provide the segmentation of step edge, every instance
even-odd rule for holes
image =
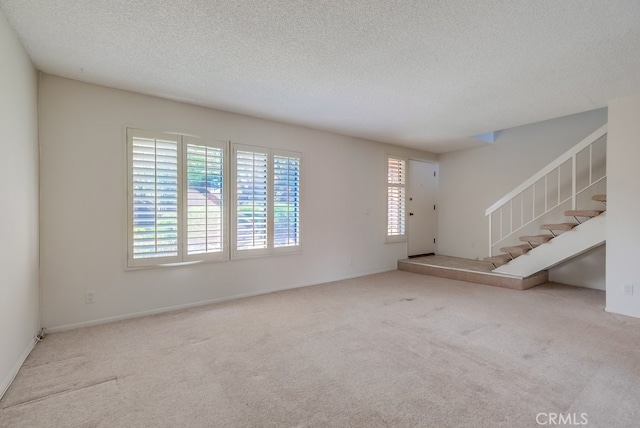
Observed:
[[[498,276],[507,278],[518,279],[526,279],[538,273],[525,277],[518,275],[509,274],[497,272],[487,272],[477,271],[461,268],[446,267],[442,266],[432,265],[420,263],[416,263],[404,260],[399,260],[398,263],[405,263],[417,265],[428,266],[431,268],[435,268],[445,270],[451,270],[461,272],[475,273],[483,275],[492,276]]]

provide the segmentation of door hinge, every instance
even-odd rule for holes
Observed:
[[[434,237],[433,241],[434,245],[436,243],[436,239]]]
[[[433,174],[434,176],[435,178],[436,176],[436,172],[435,170]]]
[[[436,205],[434,205],[433,209],[436,210]]]

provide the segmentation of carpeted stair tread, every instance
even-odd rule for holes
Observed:
[[[493,263],[493,264],[497,267],[505,264],[512,260],[512,257],[507,254],[501,254],[491,257],[486,257],[482,260]]]
[[[500,251],[507,253],[514,257],[516,257],[524,254],[531,250],[531,245],[530,247],[527,243],[522,245],[512,246],[500,248]]]
[[[540,229],[547,230],[552,230],[567,231],[572,229],[578,225],[574,223],[559,223],[557,224],[543,224]]]
[[[521,241],[527,242],[535,246],[543,244],[549,241],[549,240],[553,239],[553,235],[544,234],[542,235],[523,236],[519,237],[520,242]]]
[[[607,195],[605,194],[599,194],[592,196],[592,200],[602,202],[606,202],[607,200]]]
[[[583,217],[595,217],[601,214],[604,211],[598,210],[569,210],[564,213],[566,216]]]

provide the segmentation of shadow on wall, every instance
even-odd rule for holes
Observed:
[[[606,243],[549,270],[549,281],[553,282],[590,288],[604,291],[606,288]]]

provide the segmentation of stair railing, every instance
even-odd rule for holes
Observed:
[[[489,256],[493,256],[495,247],[526,227],[540,220],[544,215],[570,201],[572,210],[577,209],[578,196],[606,178],[606,149],[607,125],[605,124],[555,160],[489,207],[485,213],[489,220]]]

